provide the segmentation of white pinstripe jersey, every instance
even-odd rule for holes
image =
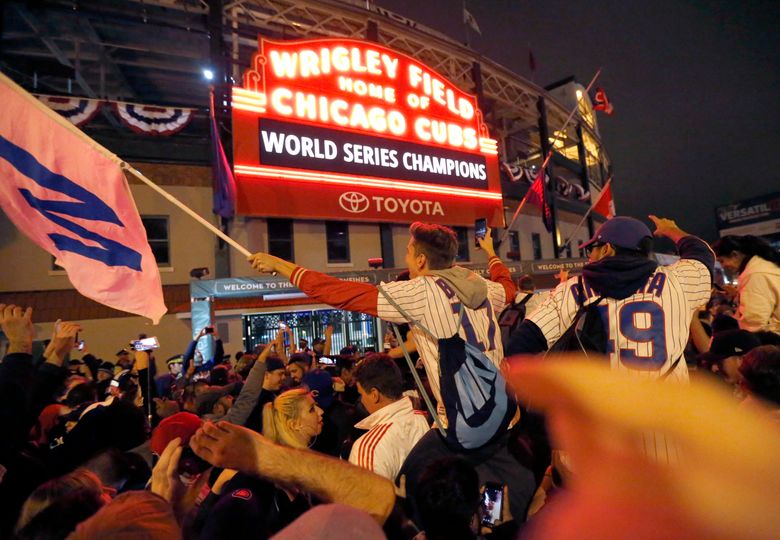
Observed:
[[[409,281],[382,283],[381,287],[397,304],[413,318],[421,323],[439,339],[453,337],[458,326],[458,316],[461,302],[444,280],[434,276],[422,276]],[[498,367],[504,356],[497,316],[507,306],[505,289],[501,284],[478,277],[487,283],[488,293],[486,302],[477,310],[465,306],[462,324],[458,333],[462,339],[484,349],[486,356]],[[438,342],[421,330],[413,328],[412,330],[418,352],[424,364],[432,391],[437,401],[441,404]],[[401,324],[408,322],[389,302],[380,292],[377,303],[378,317],[386,321]]]
[[[642,378],[653,379],[665,373],[677,358],[681,357],[689,337],[690,322],[695,310],[710,298],[711,275],[704,264],[692,259],[682,259],[670,266],[659,266],[638,293],[621,300],[606,298],[598,305],[608,330],[608,350],[611,367],[617,370],[631,372]],[[573,277],[558,286],[544,303],[527,317],[541,329],[547,340],[548,346],[552,346],[569,327],[577,311],[578,277]],[[688,381],[688,372],[683,357],[668,380]],[[598,294],[588,288],[585,283],[585,305],[598,299]]]
[[[622,300],[604,298],[599,305],[603,319],[607,317],[609,358],[611,367],[647,379],[655,379],[668,371],[676,359],[681,357],[689,337],[690,322],[695,310],[709,299],[711,280],[709,271],[701,262],[691,259],[682,259],[671,266],[659,266],[637,293]],[[553,345],[569,327],[578,309],[575,295],[579,293],[578,278],[574,277],[556,287],[549,299],[527,317],[541,329],[547,340],[548,347]],[[678,446],[661,432],[648,431],[642,434],[638,444],[643,447],[646,455],[660,462],[678,463],[680,459]],[[666,380],[687,383],[689,379],[685,359],[681,358],[674,370]],[[599,296],[585,285],[585,304],[595,301]]]

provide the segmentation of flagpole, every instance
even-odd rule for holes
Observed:
[[[592,204],[576,227],[574,231],[564,243],[563,243],[561,247],[564,247],[569,244],[574,237],[582,226],[584,222],[587,218],[592,212],[595,207],[601,200],[606,190],[609,186],[612,180],[611,175],[607,182],[603,187],[598,199]]]
[[[516,220],[528,196],[529,190],[515,212],[509,224],[503,234],[499,242],[499,244],[503,242],[510,231],[512,226]],[[553,155],[554,147],[551,146],[540,169],[540,173],[542,176],[543,189],[547,189],[544,183],[544,177],[546,169]],[[573,107],[560,130],[562,132],[564,131],[578,109],[580,99],[576,100],[575,106]],[[588,85],[583,95],[588,94],[601,72],[601,68],[599,68]]]
[[[250,257],[252,253],[240,244],[198,214],[178,199],[163,189],[158,186],[139,171],[126,162],[122,162],[120,167],[130,173],[175,205],[213,233],[226,242],[246,257]]]

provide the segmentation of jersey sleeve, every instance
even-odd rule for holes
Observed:
[[[577,303],[570,289],[578,286],[578,277],[575,276],[557,286],[542,304],[526,317],[537,326],[547,341],[548,348],[552,346],[570,326],[578,309]]]
[[[504,292],[504,296],[503,301],[499,308],[495,303],[493,306],[497,311],[501,311],[508,304],[512,302],[517,292],[517,288],[508,269],[497,256],[492,256],[488,262],[488,268],[491,282],[500,285]]]
[[[417,321],[423,320],[426,312],[426,289],[429,285],[423,277],[407,281],[399,281],[380,284],[382,290],[413,319]],[[379,318],[388,322],[401,324],[409,322],[403,314],[389,302],[385,295],[379,292],[377,299],[377,313]]]
[[[711,279],[710,272],[707,266],[701,262],[695,259],[682,259],[668,267],[675,275],[684,293],[689,311],[692,314],[695,309],[708,301],[711,295]]]
[[[343,280],[318,272],[300,267],[296,267],[290,277],[290,282],[310,297],[337,308],[365,313],[371,315],[376,315],[378,289],[374,285]]]

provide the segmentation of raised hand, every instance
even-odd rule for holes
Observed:
[[[683,232],[677,225],[675,221],[670,219],[658,217],[654,215],[648,215],[649,219],[654,222],[655,228],[654,235],[658,237],[665,237],[670,239],[676,241],[685,236],[687,236],[687,233]]]
[[[217,467],[235,469],[246,474],[257,475],[259,470],[258,462],[261,458],[261,451],[264,441],[262,435],[243,427],[225,422],[214,423],[206,422],[190,440],[190,446],[198,456]]]
[[[62,322],[58,320],[54,328],[51,341],[44,354],[47,362],[58,365],[62,365],[66,356],[73,348],[77,335],[82,329],[81,324],[70,322]]]
[[[32,308],[28,307],[25,309],[19,306],[13,305],[0,304],[0,326],[9,341],[8,353],[25,353],[30,354],[32,350],[32,343],[35,333],[31,318],[32,314]]]
[[[492,228],[487,227],[485,236],[482,238],[478,238],[478,243],[481,249],[483,249],[488,256],[491,257],[495,255],[495,253],[492,236]]]

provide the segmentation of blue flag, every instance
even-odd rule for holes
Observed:
[[[232,219],[235,214],[236,186],[233,174],[223,148],[216,123],[214,103],[214,94],[212,88],[211,93],[210,124],[212,165],[214,194],[213,195],[213,212],[225,219]]]

